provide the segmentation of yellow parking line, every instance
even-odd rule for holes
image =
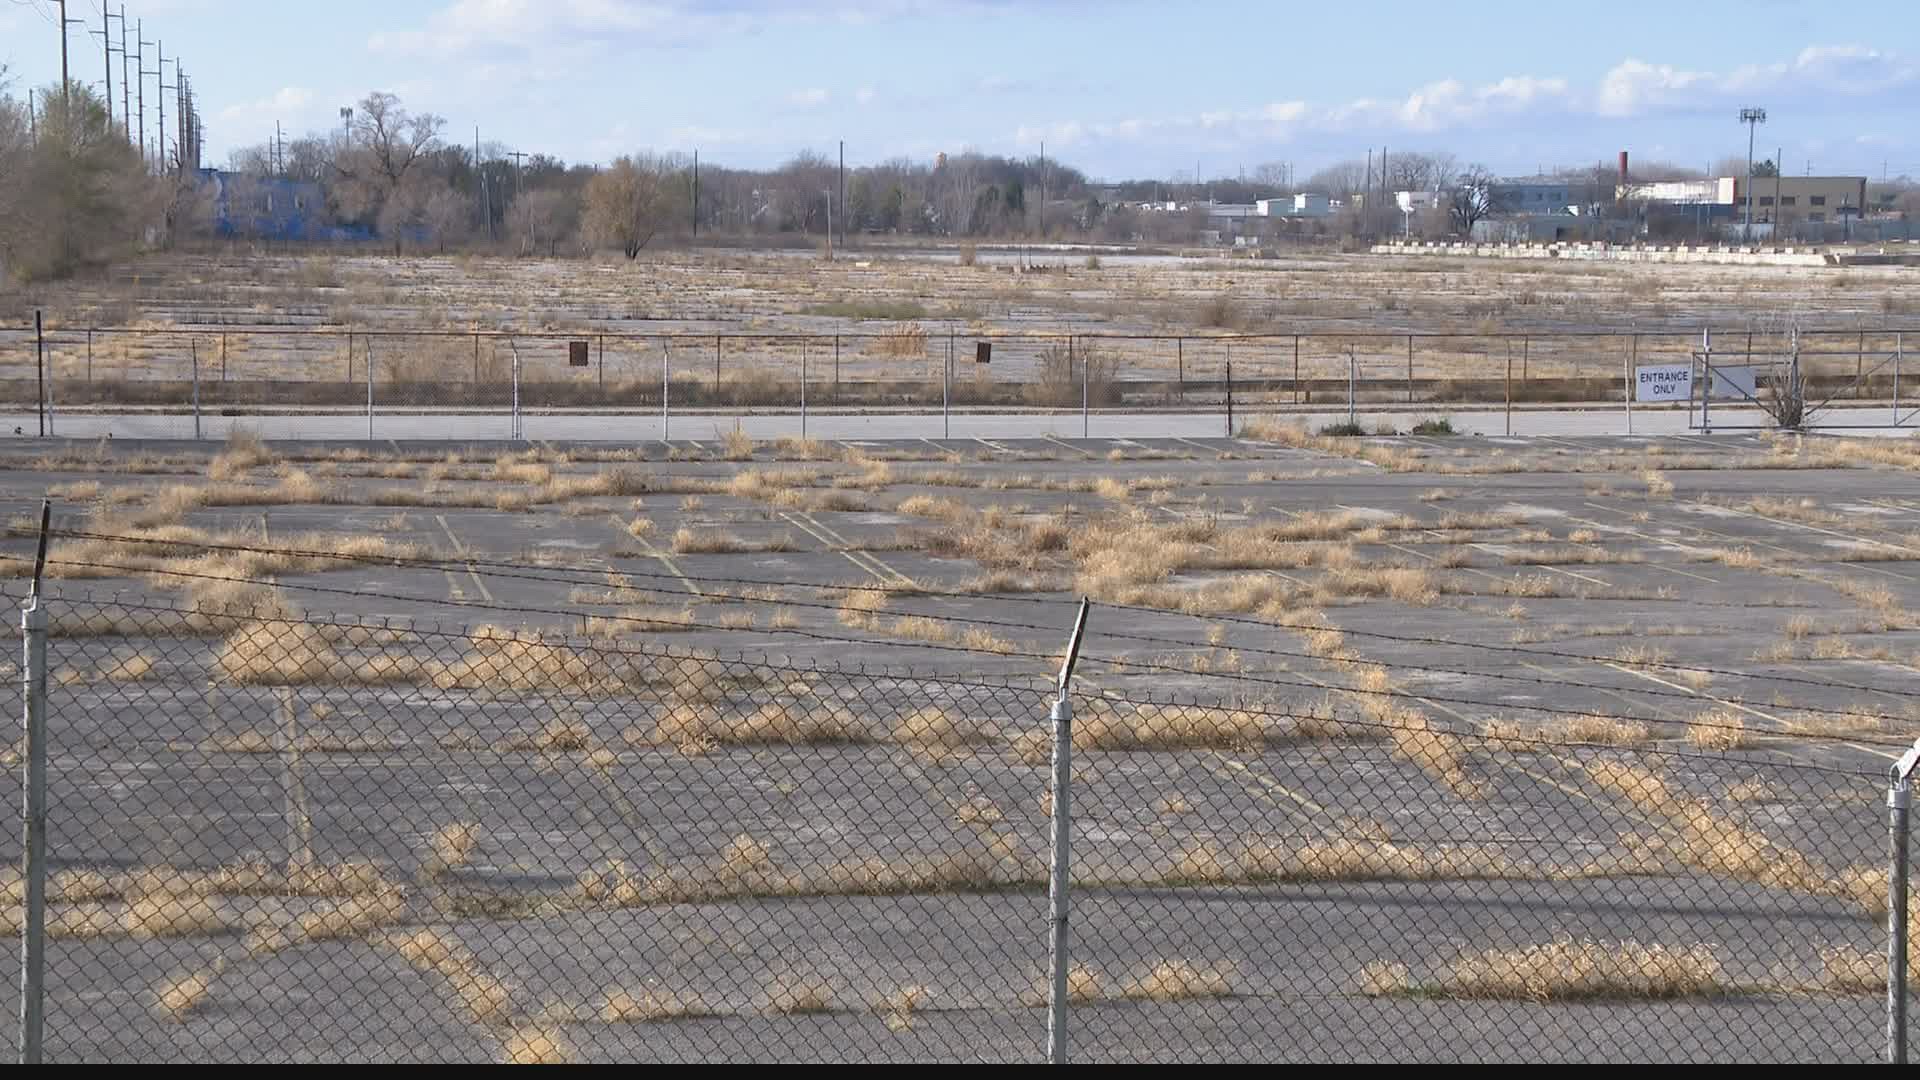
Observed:
[[[454,548],[455,553],[464,559],[467,553],[465,547],[452,531],[444,515],[435,515],[436,520]],[[493,603],[494,599],[472,564],[468,562],[465,567],[470,578],[483,598],[488,603]]]

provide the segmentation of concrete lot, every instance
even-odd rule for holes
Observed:
[[[98,931],[59,938],[50,951],[49,1050],[56,1059],[499,1059],[517,1031],[540,1027],[587,1059],[1038,1059],[1046,1011],[1022,1003],[1045,964],[1046,765],[1020,742],[1044,731],[1050,673],[1082,591],[1096,599],[1077,683],[1080,723],[1187,715],[1137,702],[1201,702],[1256,732],[1127,750],[1090,744],[1075,756],[1076,954],[1101,975],[1101,1000],[1076,1009],[1076,1054],[1087,1059],[1871,1060],[1881,1045],[1883,992],[1829,981],[1831,952],[1884,953],[1883,917],[1831,882],[1883,864],[1885,763],[1919,732],[1920,488],[1906,469],[1816,467],[1754,436],[1367,440],[1426,464],[1419,470],[1214,433],[1215,437],[972,437],[753,448],[751,460],[725,461],[721,443],[464,445],[275,443],[248,466],[219,442],[17,443],[0,464],[0,507],[17,522],[53,492],[58,530],[126,537],[169,526],[183,548],[57,541],[52,563],[53,859],[129,881],[54,909],[131,925],[137,871],[190,871],[221,926],[168,937]],[[1705,949],[1718,967],[1709,987],[1667,1000],[1467,1000],[1444,990],[1464,959],[1564,939]],[[261,579],[318,624],[331,661],[313,677],[237,679],[221,659],[244,619],[191,628],[171,610],[204,597],[190,574]],[[338,939],[298,929],[340,903],[292,885],[205,885],[236,864],[331,865],[369,859],[399,906]],[[843,724],[837,740],[682,746],[660,736],[680,709],[732,723],[767,704]],[[465,946],[469,968],[509,984],[509,1004],[478,1018],[452,977],[410,963],[388,936],[425,929]],[[400,555],[267,570],[190,555],[322,544],[375,536]],[[715,1017],[607,1023],[607,991],[696,994]],[[1224,977],[1225,997],[1125,996],[1124,984],[1166,960]],[[1372,853],[1368,873],[1261,872],[1257,852],[1317,845]],[[1167,575],[1115,584],[1122,536],[1182,552]],[[488,648],[484,622],[554,634],[491,668],[450,676]],[[830,1012],[769,1012],[768,985],[784,976],[830,987]],[[1577,713],[1645,727],[1611,747],[1559,729]],[[178,1012],[155,1007],[156,983],[211,972],[206,992]],[[1609,767],[1644,769],[1679,801],[1661,802],[1604,782]],[[1363,969],[1403,963],[1411,991],[1367,997]],[[267,622],[275,664],[313,653],[291,623]],[[465,823],[475,840],[450,867],[435,863],[435,831]],[[950,743],[901,735],[929,707],[959,723]],[[0,799],[0,854],[18,860],[18,792]],[[1277,608],[1199,602],[1259,583],[1278,592]],[[398,656],[422,670],[387,681],[338,674]],[[1418,714],[1438,741],[1401,738],[1381,701]],[[848,589],[885,590],[873,621],[849,624]],[[618,468],[631,491],[552,496]],[[677,551],[680,530],[765,551]],[[629,873],[665,894],[582,889]],[[1737,746],[1701,745],[1698,726],[1733,723]],[[34,541],[16,527],[0,549],[17,569]],[[926,989],[917,1011],[873,1007],[914,985]],[[1316,736],[1302,714],[1363,725]],[[1261,530],[1272,543],[1242,550],[1236,530]]]

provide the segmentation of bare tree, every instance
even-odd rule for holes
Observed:
[[[668,168],[659,158],[644,154],[622,157],[588,181],[585,191],[585,220],[588,236],[592,242],[617,247],[630,260],[635,258],[662,226],[667,210]]]
[[[578,216],[574,198],[568,192],[551,188],[544,188],[526,194],[513,202],[508,213],[513,232],[520,237],[522,254],[536,253],[544,244],[550,255],[555,254],[561,236]]]
[[[440,252],[444,253],[450,240],[457,241],[463,237],[470,223],[473,213],[472,200],[449,187],[439,185],[427,196],[421,209],[421,219],[426,230],[434,239]]]
[[[334,171],[343,189],[339,196],[340,205],[350,218],[376,212],[384,228],[386,223],[417,219],[428,193],[408,190],[409,181],[416,176],[423,159],[437,147],[444,120],[432,113],[411,114],[392,93],[374,92],[362,100],[356,110],[350,135],[334,154]],[[389,209],[386,204],[405,195],[405,204]],[[400,250],[397,236],[394,250]]]
[[[1474,164],[1460,170],[1447,190],[1447,206],[1454,226],[1463,234],[1471,234],[1475,224],[1493,215],[1499,209],[1496,191],[1497,177],[1483,165]]]

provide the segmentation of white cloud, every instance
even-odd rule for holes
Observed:
[[[1920,68],[1899,55],[1858,45],[1815,45],[1803,49],[1791,60],[1762,65],[1748,65],[1726,72],[1687,71],[1630,58],[1608,71],[1601,81],[1594,111],[1609,117],[1635,116],[1659,108],[1719,107],[1739,98],[1766,94],[1804,100],[1811,94],[1858,96],[1897,90],[1920,80]]]
[[[311,89],[300,87],[285,87],[266,98],[224,106],[216,116],[224,128],[248,128],[281,120],[284,126],[298,116],[303,116],[312,108],[316,95]]]
[[[789,105],[799,108],[819,108],[831,102],[831,92],[824,88],[812,87],[791,91],[786,96],[786,100]]]
[[[861,87],[855,91],[854,96],[856,103],[863,106],[871,104],[875,100],[877,95],[875,90],[871,87]]]
[[[1432,135],[1504,121],[1591,116],[1618,118],[1671,109],[1714,108],[1764,92],[1778,98],[1860,97],[1899,91],[1920,83],[1920,68],[1901,56],[1861,46],[1829,45],[1806,47],[1790,60],[1722,72],[1696,71],[1629,58],[1610,69],[1592,87],[1575,87],[1566,78],[1521,74],[1474,86],[1452,77],[1427,83],[1398,98],[1365,97],[1330,104],[1291,100],[1242,109],[1204,110],[1185,115],[1099,120],[1073,120],[1021,127],[1014,137],[1026,142],[1042,135],[1065,146],[1105,140],[1143,142],[1173,140],[1231,145],[1232,140],[1285,141],[1305,134],[1340,135],[1355,131]]]

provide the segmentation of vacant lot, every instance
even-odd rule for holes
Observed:
[[[0,317],[18,329],[43,307],[54,330],[50,361],[54,401],[70,405],[186,404],[196,368],[205,405],[257,408],[364,403],[369,365],[383,406],[509,406],[516,364],[535,407],[607,404],[657,408],[665,379],[676,405],[796,405],[804,381],[813,406],[937,406],[940,402],[1079,407],[1083,397],[1077,370],[1092,366],[1091,405],[1168,405],[1220,398],[1229,362],[1247,400],[1299,401],[1343,395],[1351,372],[1372,400],[1501,400],[1509,367],[1524,399],[1590,400],[1617,391],[1624,362],[1685,361],[1710,326],[1722,351],[1767,359],[1781,354],[1789,327],[1827,334],[1807,342],[1809,374],[1830,379],[1869,373],[1920,311],[1920,276],[1914,270],[1623,265],[1325,255],[1249,260],[1114,255],[1092,269],[1080,258],[986,254],[968,267],[946,252],[880,248],[831,262],[793,253],[657,252],[637,262],[350,256],[180,255],[143,259],[91,282],[65,283],[5,298]],[[11,397],[30,402],[36,389],[30,333],[0,334],[0,377]],[[587,341],[586,367],[571,367],[567,341]],[[974,342],[996,340],[990,363],[975,363]],[[1258,384],[1289,380],[1281,397]],[[97,326],[139,331],[86,334]]]
[[[755,444],[742,437],[629,447],[268,444],[17,445],[0,473],[17,599],[43,493],[57,500],[50,575],[54,893],[49,1047],[63,1058],[1037,1058],[1046,1022],[1033,997],[1046,954],[1047,688],[1079,595],[1095,600],[1075,693],[1076,1052],[1084,1057],[1871,1058],[1881,1041],[1885,762],[1920,731],[1920,493],[1905,440],[1324,438],[1260,426],[1249,439]],[[0,819],[0,853],[17,859],[18,819]]]

